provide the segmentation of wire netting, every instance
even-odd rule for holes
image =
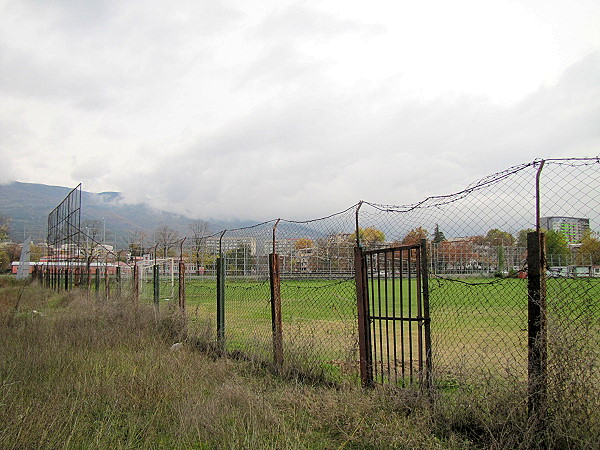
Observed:
[[[249,358],[271,361],[273,357],[269,268],[268,258],[271,251],[274,221],[260,224],[251,227],[225,231],[220,238],[221,255],[223,255],[225,267],[224,309],[225,329],[225,348],[231,352],[240,352]]]
[[[524,268],[525,248],[514,237],[520,230],[535,227],[535,163],[517,166],[484,179],[453,195],[429,198],[415,205],[389,206],[366,203],[360,210],[361,222],[366,226],[384,230],[387,238],[398,245],[418,243],[421,238],[428,239],[429,275],[432,352],[435,379],[445,382],[457,379],[480,379],[483,374],[500,374],[504,379],[508,375],[520,378],[527,374],[527,281],[509,275],[516,275]],[[366,244],[378,245],[377,241]]]
[[[354,257],[353,250],[355,242],[352,238],[355,220],[355,207],[318,220],[300,222],[281,220],[276,229],[276,250],[280,260],[282,321],[283,327],[284,360],[291,366],[308,368],[313,374],[316,370],[334,377],[357,372],[357,355],[358,343],[356,325],[356,289],[354,279]]]
[[[217,340],[218,257],[224,259],[224,343],[226,351],[272,362],[274,349],[269,255],[275,251],[279,265],[284,365],[333,377],[358,376],[358,330],[354,251],[358,241],[363,250],[412,245],[426,239],[433,379],[437,386],[475,385],[492,380],[507,386],[524,386],[528,373],[528,302],[527,233],[538,228],[546,233],[548,376],[549,402],[555,410],[580,408],[582,422],[594,416],[591,412],[598,409],[600,322],[598,302],[600,298],[600,159],[537,160],[518,165],[475,182],[456,194],[432,197],[411,205],[384,205],[362,201],[341,212],[320,219],[303,221],[274,220],[243,228],[209,233],[207,226],[164,247],[162,255],[146,255],[130,241],[132,256],[121,266],[120,283],[116,285],[116,273],[109,272],[110,292],[135,293],[133,274],[135,265],[139,278],[137,291],[141,301],[158,301],[160,307],[179,298],[179,260],[185,263],[185,284],[186,312],[195,322],[206,324],[207,339]],[[103,247],[85,235],[88,260],[107,271],[124,257],[121,253],[96,257],[96,250]],[[159,266],[159,285],[155,288],[153,266]],[[101,276],[98,291],[102,293],[104,280]]]
[[[546,230],[546,264],[548,268],[547,293],[548,348],[548,399],[551,422],[556,417],[570,417],[594,435],[600,435],[600,422],[598,412],[600,405],[600,373],[598,369],[600,362],[600,237],[598,233],[600,221],[600,164],[596,161],[577,160],[573,161],[547,161],[540,175],[540,203],[541,225]]]

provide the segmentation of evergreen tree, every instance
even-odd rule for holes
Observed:
[[[432,242],[436,244],[438,244],[446,240],[444,233],[439,229],[439,225],[437,224],[436,223]]]

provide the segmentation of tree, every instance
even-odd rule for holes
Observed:
[[[12,261],[19,261],[21,253],[22,245],[20,244],[10,243],[6,244],[7,243],[0,245],[0,259],[1,271],[6,272],[10,272],[12,268]]]
[[[158,247],[158,249],[161,249],[163,254],[163,258],[166,258],[168,256],[168,252],[181,240],[179,233],[175,230],[166,225],[162,225],[157,229],[155,231],[155,243]]]
[[[554,230],[549,230],[545,232],[546,236],[546,259],[550,265],[564,265],[568,264],[568,258],[571,254],[567,241],[564,235]]]
[[[12,220],[10,217],[4,216],[0,216],[0,241],[7,239],[9,235],[10,229],[10,227]]]
[[[296,250],[306,249],[313,248],[314,244],[312,240],[308,238],[300,238],[295,242],[294,246]]]
[[[353,250],[355,242],[355,237],[342,233],[334,233],[324,238],[318,239],[316,245],[315,257],[309,259],[309,270],[314,270],[340,272],[351,272],[354,262]]]
[[[99,257],[100,253],[99,247],[103,226],[102,222],[99,220],[86,220],[81,224],[80,228],[83,232],[83,238],[82,247],[85,258],[90,260]]]
[[[227,271],[233,275],[247,275],[256,264],[256,257],[252,255],[252,250],[250,245],[246,243],[241,243],[236,248],[226,252]]]
[[[93,260],[99,258],[100,254],[100,248],[99,250],[101,232],[103,225],[100,220],[86,220],[81,224],[80,229],[84,232],[83,239],[81,246],[83,255],[86,265],[87,281],[88,287],[91,286],[91,273],[90,269]]]
[[[401,243],[404,245],[412,245],[419,244],[422,239],[427,239],[428,235],[427,230],[422,227],[418,227],[409,231],[403,238]]]
[[[496,229],[490,229],[486,235],[486,241],[489,245],[496,246],[511,246],[515,243],[515,238],[510,233]]]
[[[446,240],[441,242],[437,248],[436,257],[436,268],[439,270],[449,269],[453,271],[457,271],[464,270],[468,266],[481,263],[481,257],[475,250],[473,239],[465,239],[451,242]]]
[[[125,239],[131,256],[132,258],[137,257],[143,256],[144,252],[144,241],[148,236],[144,230],[139,229],[137,230],[129,231]]]
[[[201,220],[196,220],[189,225],[191,233],[191,246],[192,252],[196,266],[196,274],[199,275],[202,273],[202,267],[204,266],[204,262],[206,251],[206,239],[209,233],[209,226],[208,222]]]
[[[509,233],[496,228],[488,230],[483,243],[496,249],[497,253],[497,269],[498,273],[502,273],[505,268],[505,247],[510,247],[514,244],[515,240],[514,236]]]
[[[584,233],[579,250],[577,256],[577,260],[578,264],[585,265],[589,264],[596,265],[600,264],[600,239],[593,236],[591,230],[587,229]]]
[[[545,233],[546,239],[546,260],[549,265],[567,265],[570,263],[569,258],[571,255],[567,240],[563,234],[554,230],[541,230]],[[516,242],[517,247],[527,249],[527,235],[536,230],[530,229],[524,229],[519,232]]]
[[[438,244],[446,240],[444,233],[440,231],[438,223],[437,225],[436,223],[432,241],[433,243]]]
[[[528,228],[529,229],[524,229],[519,232],[517,241],[516,243],[517,247],[523,248],[527,248],[527,236],[530,232],[534,232],[535,230]]]
[[[0,247],[0,273],[2,273],[10,271],[11,267],[11,261],[10,257],[8,253],[4,247]]]
[[[363,246],[368,247],[372,246],[377,243],[384,242],[385,240],[385,234],[380,230],[373,227],[361,228],[359,226],[358,230],[360,241]],[[352,242],[356,241],[356,231],[348,237],[348,241]]]
[[[45,249],[39,245],[31,244],[30,247],[30,262],[39,262],[42,256],[44,255]]]

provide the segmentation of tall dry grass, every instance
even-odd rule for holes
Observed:
[[[157,316],[153,307],[124,300],[105,301],[79,294],[58,295],[32,285],[13,284],[1,280],[0,373],[0,448],[351,448],[458,448],[468,446],[455,434],[440,439],[433,434],[428,413],[418,397],[412,396],[406,402],[378,391],[364,392],[355,385],[331,387],[282,378],[260,369],[252,362],[215,357],[208,345],[198,352],[204,327],[200,324],[185,324],[175,311],[167,311]],[[170,346],[187,332],[187,343],[180,351],[170,351]]]
[[[526,415],[526,383],[516,375],[509,383],[489,377],[476,384],[449,383],[437,390],[434,406],[416,389],[381,388],[364,391],[353,381],[324,384],[310,348],[296,348],[283,371],[277,374],[256,361],[218,357],[211,325],[199,320],[184,320],[175,308],[162,308],[158,315],[152,306],[121,298],[108,301],[80,293],[53,293],[34,284],[16,283],[13,279],[0,277],[0,448],[420,448],[576,448],[597,447],[598,416],[595,361],[575,357],[570,334],[552,340],[552,352],[567,352],[571,357],[551,366],[550,411],[545,435],[540,437]],[[170,351],[172,343],[184,341],[181,351]],[[568,364],[576,360],[579,368],[576,372]],[[307,371],[315,376],[302,376]]]

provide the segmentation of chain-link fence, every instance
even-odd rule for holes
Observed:
[[[412,290],[425,288],[429,317],[413,317],[415,330],[428,325],[429,355],[428,367],[433,385],[441,389],[480,385],[491,382],[527,393],[527,381],[531,374],[531,290],[528,262],[528,232],[545,232],[545,250],[540,268],[543,278],[542,298],[545,393],[549,411],[568,410],[586,424],[597,417],[600,351],[600,202],[600,159],[535,160],[485,178],[454,194],[428,198],[413,205],[395,206],[361,202],[337,214],[311,221],[274,220],[249,227],[209,234],[207,230],[173,243],[171,253],[157,259],[157,254],[122,266],[119,283],[114,289],[160,304],[184,299],[189,319],[205,326],[206,335],[220,350],[265,362],[273,362],[280,368],[336,379],[359,376],[359,339],[355,247],[368,251],[426,243],[427,283],[407,280],[394,267],[397,256],[386,256],[370,274],[393,290],[409,283]],[[378,317],[381,330],[396,318]],[[185,284],[179,284],[182,266],[185,270]]]

